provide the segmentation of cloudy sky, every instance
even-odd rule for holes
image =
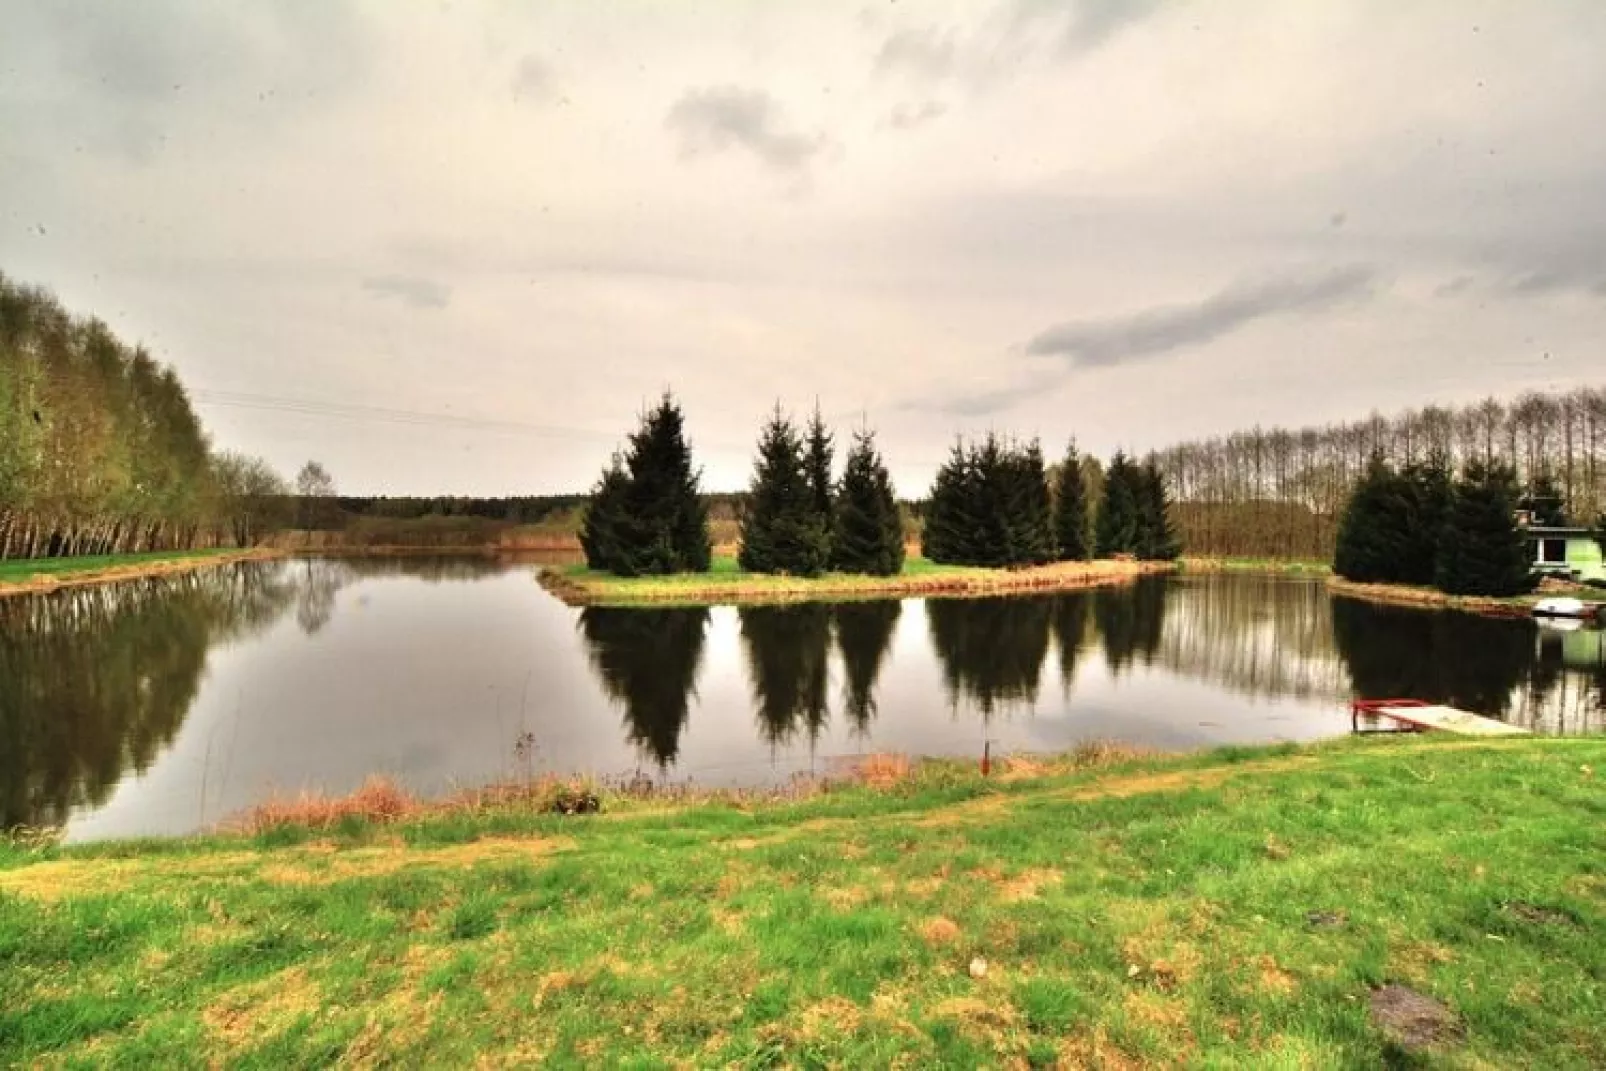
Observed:
[[[874,426],[903,491],[920,492],[955,433],[999,429],[1109,452],[1267,423],[1295,425],[1606,379],[1606,6],[1597,0],[1249,3],[1154,0],[613,3],[0,0],[0,272],[53,289],[71,308],[97,314],[180,369],[218,443],[264,456],[287,473],[316,456],[349,492],[542,492],[584,488],[641,407],[668,386],[681,397],[711,487],[741,486],[758,423],[774,403]]]

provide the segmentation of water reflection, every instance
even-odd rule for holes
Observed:
[[[624,709],[627,740],[662,769],[674,763],[678,757],[680,737],[687,721],[702,664],[708,609],[630,609],[587,607],[580,614],[579,624],[591,664],[606,694]]]
[[[839,604],[834,610],[836,640],[844,672],[844,713],[855,732],[861,736],[867,734],[876,712],[875,689],[882,667],[890,651],[902,604],[894,600]]]
[[[942,670],[950,705],[956,707],[966,700],[975,706],[987,720],[1004,706],[1036,703],[1044,661],[1048,651],[1054,599],[1046,597],[993,597],[972,599],[936,599],[926,605],[931,642]]]
[[[245,637],[275,622],[293,602],[294,588],[284,582],[284,569],[236,565],[159,580],[140,580],[116,585],[65,589],[49,596],[0,599],[0,828],[61,824],[73,810],[102,804],[128,771],[143,772],[174,737],[196,695],[211,645]]]
[[[1496,717],[1508,715],[1515,689],[1534,661],[1536,629],[1532,622],[1494,619],[1461,613],[1435,613],[1403,608],[1375,606],[1347,598],[1333,598],[1331,611],[1335,644],[1357,695],[1364,697],[1409,697],[1450,705]]]
[[[1460,706],[1550,733],[1602,730],[1606,656],[1600,631],[1554,632],[1531,624],[1333,600],[1321,582],[1236,576],[1188,577],[1061,595],[700,609],[568,609],[542,592],[527,570],[468,556],[454,559],[353,559],[244,564],[162,579],[0,600],[0,825],[74,822],[92,835],[182,831],[253,802],[274,788],[349,791],[373,771],[391,772],[422,792],[508,776],[516,737],[534,736],[542,769],[623,774],[646,761],[666,775],[733,784],[769,783],[825,758],[882,749],[919,754],[978,754],[983,736],[1000,749],[1056,750],[1098,736],[1168,747],[1317,736],[1344,730],[1350,695],[1413,697]],[[505,719],[517,696],[519,724]]]
[[[828,719],[828,679],[827,660],[830,637],[830,605],[813,603],[792,605],[745,607],[739,610],[741,636],[747,664],[753,703],[761,737],[772,746],[785,745],[802,729],[811,742],[817,739]]]

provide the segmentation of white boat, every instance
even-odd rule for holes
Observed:
[[[1597,612],[1597,606],[1572,597],[1547,597],[1536,602],[1531,613],[1537,617],[1593,620]]]

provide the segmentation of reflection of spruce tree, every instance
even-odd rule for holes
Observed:
[[[1064,693],[1068,696],[1073,683],[1082,644],[1086,634],[1089,602],[1089,596],[1085,593],[1068,593],[1054,599],[1053,625],[1058,651],[1060,671]]]
[[[1144,578],[1125,588],[1106,588],[1098,590],[1093,597],[1093,613],[1096,626],[1102,638],[1106,661],[1112,672],[1119,672],[1131,665],[1136,657],[1151,663],[1159,650],[1163,633],[1168,586],[1165,578]]]
[[[839,604],[834,610],[837,643],[844,669],[844,709],[856,732],[866,733],[876,710],[874,691],[877,678],[891,646],[892,637],[901,611],[901,602],[888,600]]]
[[[1041,671],[1048,649],[1053,603],[1052,597],[998,597],[970,599],[932,599],[925,603],[933,645],[944,672],[950,703],[957,706],[962,696],[974,702],[986,717],[1001,707],[1018,702],[1035,703]]]
[[[1365,698],[1405,697],[1452,705],[1490,716],[1504,715],[1509,709],[1511,697],[1534,658],[1534,627],[1531,622],[1371,605],[1350,598],[1332,599],[1333,631],[1338,652],[1350,675],[1355,695]]]
[[[753,696],[763,738],[773,745],[786,744],[801,723],[813,742],[824,728],[828,715],[828,679],[827,664],[831,617],[825,604],[745,607],[738,611]]]
[[[590,661],[608,696],[624,708],[629,741],[663,768],[675,762],[701,663],[708,612],[706,608],[648,610],[586,607],[580,615],[579,628],[587,644]]]
[[[143,772],[173,739],[196,696],[211,644],[270,624],[287,610],[295,594],[278,567],[241,566],[106,586],[65,590],[50,595],[0,600],[0,827],[61,824],[75,808],[102,804],[129,770]]]

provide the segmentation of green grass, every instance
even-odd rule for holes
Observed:
[[[235,547],[186,551],[171,551],[121,555],[87,556],[67,558],[21,559],[0,561],[0,583],[24,583],[38,576],[60,577],[78,573],[117,569],[170,561],[212,557],[217,555],[240,553]]]
[[[723,602],[755,602],[784,600],[998,592],[1083,586],[1090,582],[1119,582],[1136,576],[1137,565],[1108,562],[1058,563],[1026,569],[1001,569],[939,564],[917,555],[909,555],[900,574],[890,577],[829,573],[814,578],[752,573],[741,570],[732,555],[715,554],[709,572],[626,578],[580,565],[547,568],[541,580],[560,597],[570,602],[627,605],[717,604]]]
[[[326,837],[285,829],[255,840],[209,839],[0,852],[0,1064],[312,1066],[335,1062],[655,1067],[1141,1065],[1351,1068],[1394,1065],[1577,1068],[1606,1065],[1606,792],[1606,740],[1469,741],[1395,738],[1213,753],[1082,770],[1072,761],[986,782],[969,766],[934,763],[891,790],[849,789],[790,804],[611,805],[619,813],[572,820],[513,810],[448,814],[383,828],[350,823]],[[1393,980],[1445,1002],[1467,1025],[1465,1044],[1438,1054],[1401,1054],[1367,1019],[1369,988]]]

